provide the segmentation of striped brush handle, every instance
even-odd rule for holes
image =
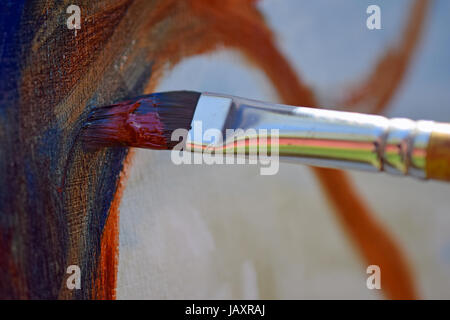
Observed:
[[[210,93],[201,93],[194,116],[193,123],[201,123],[204,128],[220,129],[225,138],[216,144],[196,133],[195,125],[188,136],[186,150],[194,152],[207,152],[249,155],[260,154],[262,140],[272,154],[275,152],[281,160],[301,163],[313,166],[374,171],[385,171],[389,173],[412,176],[424,179],[433,179],[450,181],[450,124],[431,121],[417,121],[401,118],[389,119],[383,116],[276,104],[225,95]],[[243,133],[229,136],[225,133],[230,129],[240,129]],[[264,130],[270,139],[262,134]],[[275,129],[276,133],[270,133]]]

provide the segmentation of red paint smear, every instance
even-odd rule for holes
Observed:
[[[124,102],[113,106],[101,115],[107,117],[107,119],[91,126],[87,135],[91,143],[98,141],[99,145],[121,145],[136,147],[159,149],[167,149],[167,143],[163,133],[163,126],[157,112],[156,105],[152,98],[145,98],[132,103]],[[136,110],[144,104],[154,106],[154,111],[143,113],[136,113]]]

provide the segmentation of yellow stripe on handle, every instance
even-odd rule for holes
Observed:
[[[426,163],[426,170],[427,178],[448,181],[450,181],[450,124],[437,123],[432,132],[431,135],[427,150]]]

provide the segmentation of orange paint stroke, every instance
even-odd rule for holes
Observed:
[[[367,113],[382,113],[386,108],[402,84],[417,48],[423,31],[430,4],[430,0],[416,0],[413,5],[401,38],[397,44],[386,51],[368,76],[366,80],[358,81],[359,84],[354,88],[350,90],[350,94],[339,104],[352,109],[356,109],[362,106]]]
[[[117,276],[118,268],[119,246],[119,207],[131,163],[134,152],[133,149],[130,149],[123,165],[123,169],[120,175],[114,198],[111,204],[101,240],[101,252],[99,262],[97,266],[97,274],[95,278],[95,283],[93,288],[92,299],[109,300],[116,299]]]

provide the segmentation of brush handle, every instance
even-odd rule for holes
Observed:
[[[423,179],[432,179],[450,182],[450,124],[430,121],[414,121],[407,119],[388,119],[380,116],[362,115],[360,120],[351,119],[347,113],[340,113],[344,118],[329,114],[332,124],[323,127],[315,133],[300,137],[298,135],[281,131],[278,145],[280,157],[305,163],[310,165],[344,169],[360,169],[368,171],[376,170],[398,175],[408,175]],[[327,122],[327,113],[324,109],[322,120],[322,125]],[[350,119],[346,127],[341,125]],[[319,117],[313,121],[321,122]]]
[[[417,121],[401,118],[389,119],[382,116],[276,104],[236,97],[209,93],[202,93],[194,113],[193,124],[197,122],[202,123],[204,128],[219,128],[226,140],[222,143],[213,143],[191,128],[186,145],[186,150],[196,152],[211,152],[252,156],[261,154],[261,140],[266,144],[271,155],[278,154],[281,160],[298,162],[306,165],[344,169],[356,169],[372,171],[384,171],[389,173],[414,176],[418,178],[450,181],[450,124],[441,124],[431,121]],[[225,132],[230,129],[244,131],[240,134],[230,136]],[[265,130],[266,134],[262,135],[260,130]],[[274,128],[276,133],[271,133]]]
[[[426,174],[427,178],[441,180],[446,181],[450,181],[450,124],[436,124],[431,134],[427,150],[426,163]]]

